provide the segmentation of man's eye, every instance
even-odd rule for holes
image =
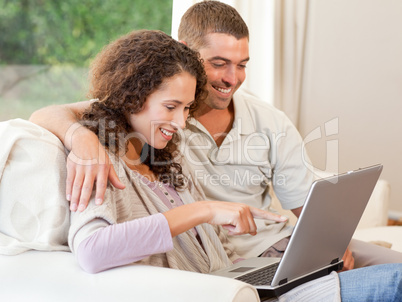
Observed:
[[[219,68],[220,67],[222,67],[226,64],[222,63],[212,63],[211,62],[212,66]]]

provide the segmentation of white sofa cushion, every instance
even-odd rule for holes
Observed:
[[[138,265],[132,265],[120,267],[96,274],[88,274],[80,269],[72,253],[66,252],[51,252],[29,251],[16,256],[0,256],[0,301],[14,301],[69,302],[73,301],[80,302],[96,301],[101,302],[120,301],[118,302],[133,301],[195,302],[199,301],[218,302],[232,301],[239,302],[247,302],[260,301],[256,290],[250,285],[233,279],[197,273],[158,267]]]

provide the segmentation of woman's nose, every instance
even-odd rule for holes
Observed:
[[[174,121],[175,126],[181,128],[179,129],[184,129],[186,124],[187,114],[182,112],[179,112],[178,110],[177,115],[176,113],[173,123]]]

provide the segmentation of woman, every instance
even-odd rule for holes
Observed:
[[[238,259],[232,247],[227,243],[223,234],[211,225],[222,225],[234,234],[257,233],[253,217],[270,219],[280,222],[286,221],[286,218],[244,205],[224,202],[203,201],[194,203],[194,197],[202,201],[203,194],[183,173],[177,145],[179,137],[178,131],[184,127],[187,118],[206,94],[204,87],[206,79],[202,64],[197,53],[163,33],[156,31],[138,31],[127,35],[108,45],[97,57],[92,65],[91,96],[95,99],[90,108],[82,117],[82,124],[94,132],[113,158],[114,166],[127,188],[123,191],[108,187],[104,204],[98,207],[93,200],[85,212],[74,212],[69,235],[69,243],[82,268],[90,272],[97,272],[113,267],[138,261],[142,263],[207,273],[223,267]]]

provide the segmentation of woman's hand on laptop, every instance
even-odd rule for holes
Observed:
[[[257,232],[257,228],[254,219],[262,219],[271,220],[277,222],[286,222],[289,218],[279,215],[240,203],[216,201],[204,201],[208,206],[210,210],[210,219],[208,219],[208,223],[215,225],[220,225],[229,231],[229,235],[237,235],[246,234],[255,235]]]

